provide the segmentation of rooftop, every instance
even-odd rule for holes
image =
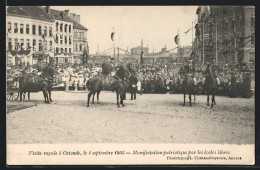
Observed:
[[[54,22],[54,19],[43,10],[43,8],[39,6],[10,6],[8,7],[7,8],[7,15],[10,15],[15,16],[28,18],[42,20],[47,21]]]

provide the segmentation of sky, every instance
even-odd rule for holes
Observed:
[[[88,29],[87,36],[90,54],[95,54],[98,50],[101,52],[113,46],[113,42],[111,39],[111,31],[112,33],[114,28],[115,35],[114,44],[125,50],[128,49],[129,52],[132,47],[140,46],[142,38],[143,40],[143,46],[149,48],[149,52],[159,52],[162,48],[166,46],[168,50],[175,48],[174,38],[179,30],[180,38],[180,45],[183,46],[191,45],[192,39],[192,29],[185,36],[185,32],[192,27],[192,24],[197,18],[196,12],[197,6],[51,6],[52,9],[63,10],[68,9],[70,13],[74,13],[80,16],[80,23]],[[193,38],[195,38],[195,29],[193,29]]]

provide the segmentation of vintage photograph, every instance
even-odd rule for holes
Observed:
[[[128,143],[137,144],[189,144],[250,145],[254,146],[255,142],[255,6],[208,6],[203,6],[6,6],[6,118],[7,144],[100,144],[104,143],[111,144],[115,143],[120,144]]]

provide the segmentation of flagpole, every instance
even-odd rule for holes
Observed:
[[[204,20],[203,22],[203,57],[202,55],[203,59],[203,65],[204,63],[204,56],[205,58],[204,49]]]
[[[193,44],[193,20],[192,22],[192,46]]]
[[[218,48],[217,50],[218,46],[218,41],[217,30],[218,32],[217,27],[217,22],[216,25],[216,61],[215,62],[217,65],[218,61]]]
[[[237,50],[236,37],[236,33],[235,29],[236,29],[235,25],[236,25],[234,20],[234,28],[235,40],[234,38],[235,42],[235,45],[234,43],[235,49],[235,58],[236,64],[238,62],[237,55]]]
[[[113,38],[113,42],[114,54],[114,60],[115,58],[115,43]],[[113,32],[115,35],[114,30],[114,26],[113,28]]]

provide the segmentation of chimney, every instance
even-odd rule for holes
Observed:
[[[70,13],[70,19],[74,20],[73,17],[73,13]]]
[[[73,20],[76,21],[76,14],[73,14]]]
[[[65,14],[69,17],[69,10],[65,10]]]
[[[64,16],[64,12],[62,10],[61,15],[62,19],[66,18]]]
[[[46,6],[46,13],[50,14],[50,6]]]
[[[80,15],[76,15],[77,20],[75,21],[78,22],[80,25]]]

